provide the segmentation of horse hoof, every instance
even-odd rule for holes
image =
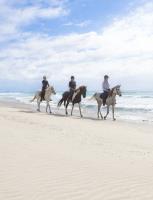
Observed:
[[[104,120],[106,120],[106,117],[104,117]]]
[[[39,111],[41,110],[37,109],[38,112],[41,112]]]
[[[114,118],[113,121],[116,121],[116,118]]]
[[[81,115],[81,118],[83,118],[83,115]]]

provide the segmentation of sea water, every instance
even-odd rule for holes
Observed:
[[[121,97],[117,96],[116,101],[117,102],[115,112],[116,117],[123,120],[129,120],[137,122],[144,121],[153,122],[153,92],[151,91],[124,91]],[[2,101],[13,102],[17,103],[17,102],[21,103],[30,104],[30,100],[32,99],[34,94],[32,93],[26,93],[22,92],[18,93],[7,92],[5,93],[0,93],[0,100]],[[97,108],[97,103],[95,100],[91,100],[92,95],[96,92],[88,92],[86,98],[82,100],[82,109],[84,113],[84,115],[88,115],[95,116],[96,118]],[[51,105],[52,107],[57,108],[57,104],[60,99],[62,95],[62,92],[57,92],[56,95],[52,96],[52,100]],[[102,108],[102,113],[105,114],[106,112],[106,108]],[[41,104],[45,106],[45,103]],[[76,109],[78,109],[77,106]]]

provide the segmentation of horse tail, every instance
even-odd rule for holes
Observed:
[[[58,102],[58,106],[59,108],[62,104],[64,100],[64,98],[63,98]]]
[[[30,102],[33,102],[36,98],[36,94],[31,101],[30,99]]]
[[[88,100],[92,100],[96,98],[97,93],[96,93]]]

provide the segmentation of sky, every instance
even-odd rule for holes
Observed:
[[[75,76],[78,85],[86,85],[89,91],[92,90],[100,91],[102,83],[103,77],[107,73],[110,77],[110,83],[112,87],[117,84],[121,84],[123,90],[153,90],[153,0],[21,0],[0,0],[0,70],[1,74],[0,79],[0,91],[32,91],[41,88],[42,75],[46,75],[51,85],[55,87],[57,91],[68,89],[68,82],[71,75]]]

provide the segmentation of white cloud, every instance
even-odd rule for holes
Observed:
[[[70,26],[83,27],[81,28],[86,27],[92,22],[90,20],[86,20],[78,23],[72,22],[68,22],[62,25],[66,26]]]
[[[51,82],[65,80],[72,74],[76,75],[78,79],[90,85],[100,84],[103,75],[107,73],[110,75],[114,82],[123,84],[125,88],[151,88],[151,84],[153,84],[153,58],[152,54],[153,50],[153,3],[147,3],[133,11],[121,19],[117,19],[99,33],[95,32],[91,32],[82,34],[73,34],[64,36],[52,37],[47,35],[39,34],[36,35],[30,34],[25,35],[24,40],[17,42],[2,50],[0,57],[1,61],[0,64],[1,76],[7,79],[23,79],[25,80],[40,79],[43,74],[45,74],[53,81]]]
[[[3,41],[7,39],[14,37],[19,38],[18,34],[21,34],[21,28],[26,26],[37,20],[42,19],[52,19],[60,17],[68,14],[69,11],[65,8],[64,3],[65,2],[67,1],[62,0],[56,0],[44,1],[38,0],[40,1],[33,1],[33,0],[30,2],[32,3],[27,5],[27,0],[20,1],[18,0],[12,0],[8,1],[4,0],[0,0],[0,31],[1,29],[0,36],[0,41]],[[47,5],[47,6],[44,5],[48,4]]]

